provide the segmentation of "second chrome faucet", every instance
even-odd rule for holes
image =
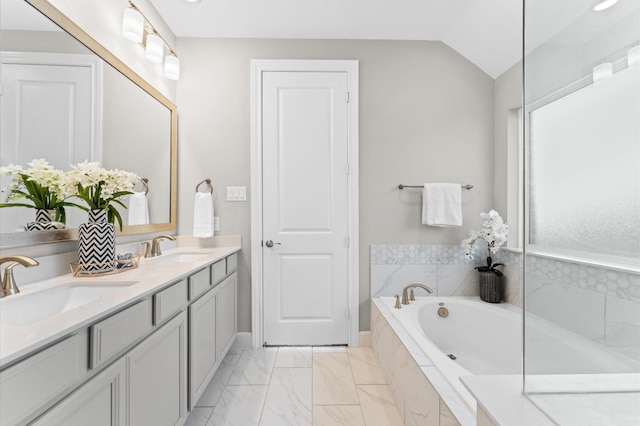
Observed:
[[[432,293],[434,291],[429,287],[419,283],[413,283],[404,287],[402,294],[402,300],[400,305],[399,301],[399,297],[400,296],[396,295],[396,300],[395,309],[401,309],[401,304],[408,305],[410,301],[414,301],[415,299],[413,291],[414,288],[420,288],[424,290],[428,293]]]
[[[144,258],[161,256],[162,254],[160,244],[160,240],[167,239],[171,241],[175,241],[175,237],[168,235],[161,235],[154,238],[153,239],[150,246],[150,251],[148,242],[143,242],[142,244],[146,245],[145,256],[144,254]]]

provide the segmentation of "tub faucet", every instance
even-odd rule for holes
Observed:
[[[173,241],[175,241],[175,237],[174,237],[170,235],[161,235],[156,237],[152,240],[151,253],[151,257],[161,256],[162,254],[160,246],[160,241],[163,239],[167,239]]]
[[[413,294],[413,288],[420,288],[424,290],[428,293],[432,293],[433,291],[432,289],[425,285],[418,283],[408,284],[403,290],[402,295],[402,304],[407,305],[409,304],[409,300],[415,300],[415,298]],[[410,298],[407,291],[411,290],[411,296]]]
[[[30,267],[39,265],[39,262],[32,258],[27,256],[9,256],[0,258],[0,264],[11,262],[5,269],[2,281],[2,287],[0,291],[0,299],[10,295],[19,293],[20,291],[16,284],[13,274],[13,267],[20,264],[26,267]]]

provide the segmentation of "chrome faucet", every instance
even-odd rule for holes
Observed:
[[[403,290],[402,295],[402,300],[401,304],[408,305],[410,300],[414,302],[415,298],[413,292],[413,288],[420,288],[424,290],[428,293],[432,293],[433,291],[432,289],[425,285],[418,283],[408,284]],[[410,297],[408,294],[409,289],[411,292]]]
[[[173,241],[175,241],[175,237],[174,237],[170,235],[161,235],[154,238],[153,237],[151,248],[151,257],[161,256],[162,252],[160,246],[160,241],[163,239],[167,239]]]
[[[141,246],[142,245],[145,247],[144,258],[150,258],[151,256],[151,243],[147,241],[143,241],[145,242],[141,242]]]
[[[26,267],[30,267],[39,265],[39,262],[32,258],[27,256],[9,256],[0,258],[0,265],[7,262],[13,262],[7,266],[4,271],[4,275],[2,281],[2,287],[0,291],[0,298],[19,293],[20,291],[16,284],[13,274],[13,267],[20,264]]]

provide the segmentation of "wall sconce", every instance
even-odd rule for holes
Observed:
[[[124,9],[123,20],[123,36],[132,42],[141,43],[143,39],[144,23],[144,19],[141,13],[136,9],[130,8]]]
[[[129,0],[129,7],[125,9],[123,16],[123,36],[129,40],[136,43],[142,43],[145,48],[145,56],[150,62],[157,63],[162,63],[164,58],[164,73],[166,78],[173,80],[178,80],[180,71],[180,62],[175,52],[133,2]],[[164,57],[164,47],[166,46],[169,53]]]

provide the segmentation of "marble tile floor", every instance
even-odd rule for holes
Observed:
[[[227,355],[204,393],[187,419],[186,426],[248,426],[253,425],[276,426],[293,425],[297,426],[310,425],[398,426],[403,425],[403,419],[394,404],[393,398],[371,349],[367,347],[283,347],[231,351]]]

